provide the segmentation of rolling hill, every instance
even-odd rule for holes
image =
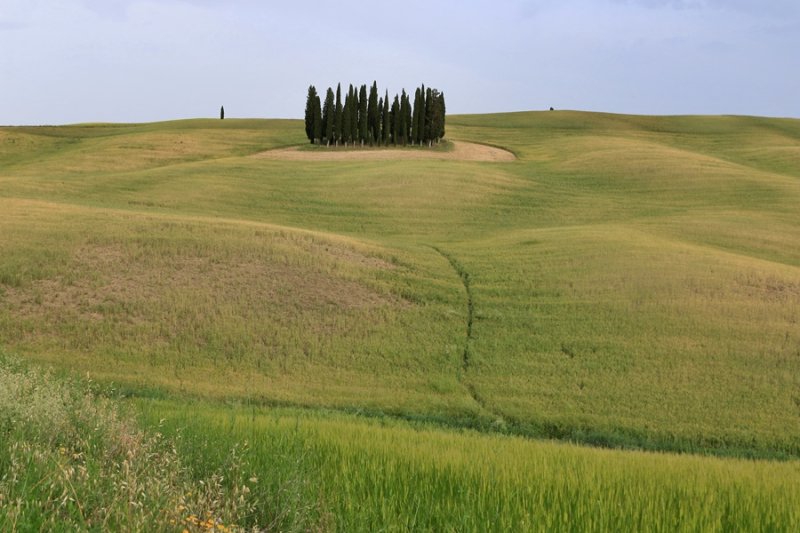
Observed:
[[[345,413],[427,422],[446,427],[615,447],[782,459],[800,455],[800,120],[751,117],[653,117],[558,111],[447,117],[447,139],[502,148],[514,154],[514,160],[477,161],[458,158],[359,157],[371,149],[332,160],[326,148],[303,147],[304,158],[269,157],[270,151],[304,143],[300,120],[238,120],[0,128],[0,348],[33,361],[117,385],[143,402],[203,402]]]

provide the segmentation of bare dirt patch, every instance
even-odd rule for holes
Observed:
[[[311,150],[301,150],[299,146],[265,151],[251,156],[260,159],[296,161],[370,161],[393,160],[421,160],[428,159],[491,162],[507,162],[516,160],[515,155],[510,151],[495,147],[463,141],[451,141],[452,149],[448,151],[419,148],[375,148],[353,149],[334,148]]]

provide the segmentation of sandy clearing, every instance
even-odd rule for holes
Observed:
[[[450,141],[454,148],[449,151],[444,151],[409,148],[405,149],[389,148],[366,148],[362,150],[340,150],[333,148],[326,150],[301,150],[297,147],[292,147],[265,151],[251,156],[262,159],[296,161],[343,161],[412,160],[433,159],[448,160],[502,162],[514,161],[517,157],[511,152],[503,149],[485,145],[463,141]]]

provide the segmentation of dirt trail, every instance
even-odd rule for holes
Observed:
[[[430,159],[495,162],[504,162],[517,160],[512,152],[503,149],[485,145],[463,141],[450,141],[453,147],[450,151],[431,150],[422,148],[365,148],[361,150],[331,148],[327,150],[302,150],[297,147],[293,147],[270,150],[253,155],[252,157],[263,159],[297,161],[343,161],[362,160],[366,161],[383,160],[415,160]]]

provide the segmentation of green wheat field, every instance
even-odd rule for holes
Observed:
[[[517,157],[511,161],[403,158],[375,160],[318,158],[334,148],[304,147],[298,160],[262,157],[263,151],[306,143],[301,120],[193,120],[157,123],[0,128],[0,530],[308,531],[797,531],[800,519],[800,120],[747,117],[655,117],[559,111],[447,117],[445,154],[460,141],[505,148]],[[427,148],[395,148],[398,154]]]

